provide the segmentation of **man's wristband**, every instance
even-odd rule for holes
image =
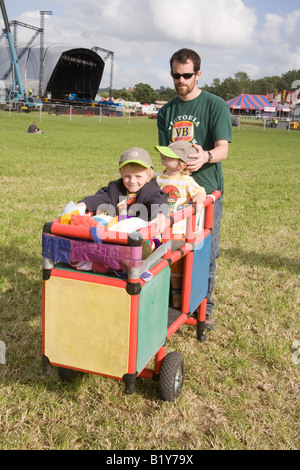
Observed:
[[[213,157],[210,151],[207,151],[208,155],[208,158],[207,163],[210,163]]]

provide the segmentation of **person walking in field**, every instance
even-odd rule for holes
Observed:
[[[205,328],[210,329],[214,328],[214,323],[212,319],[212,313],[215,305],[212,299],[216,270],[216,259],[219,255],[220,225],[222,214],[222,210],[224,187],[222,163],[227,157],[229,144],[232,140],[232,132],[230,111],[228,106],[224,100],[203,90],[198,87],[198,81],[201,75],[201,58],[194,50],[184,48],[174,53],[170,60],[170,72],[178,96],[164,105],[158,112],[157,121],[159,146],[167,146],[173,142],[184,140],[191,143],[197,151],[196,155],[190,155],[190,160],[187,164],[187,168],[192,172],[192,176],[199,185],[205,188],[207,195],[217,190],[221,190],[221,197],[215,201],[208,290],[207,297],[207,306]]]

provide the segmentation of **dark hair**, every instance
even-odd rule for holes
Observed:
[[[170,60],[170,65],[171,71],[172,73],[172,65],[174,61],[178,61],[180,63],[186,63],[189,59],[193,62],[194,66],[194,71],[195,73],[199,71],[201,66],[201,59],[199,55],[194,51],[190,49],[184,48],[179,50],[173,54]]]

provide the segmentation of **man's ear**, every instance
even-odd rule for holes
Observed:
[[[197,81],[198,81],[201,75],[202,71],[200,69],[195,75]]]

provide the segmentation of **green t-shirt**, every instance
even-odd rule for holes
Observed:
[[[159,139],[159,145],[166,146],[177,140],[185,140],[189,142],[201,145],[204,150],[210,150],[214,148],[214,142],[218,140],[223,140],[232,141],[232,132],[230,112],[228,105],[223,99],[207,92],[201,91],[200,95],[195,99],[188,101],[182,101],[178,96],[167,103],[159,110],[157,120]],[[222,162],[218,162],[213,164],[208,163],[203,165],[198,171],[194,172],[192,176],[200,186],[203,186],[208,194],[216,190],[224,190]]]

